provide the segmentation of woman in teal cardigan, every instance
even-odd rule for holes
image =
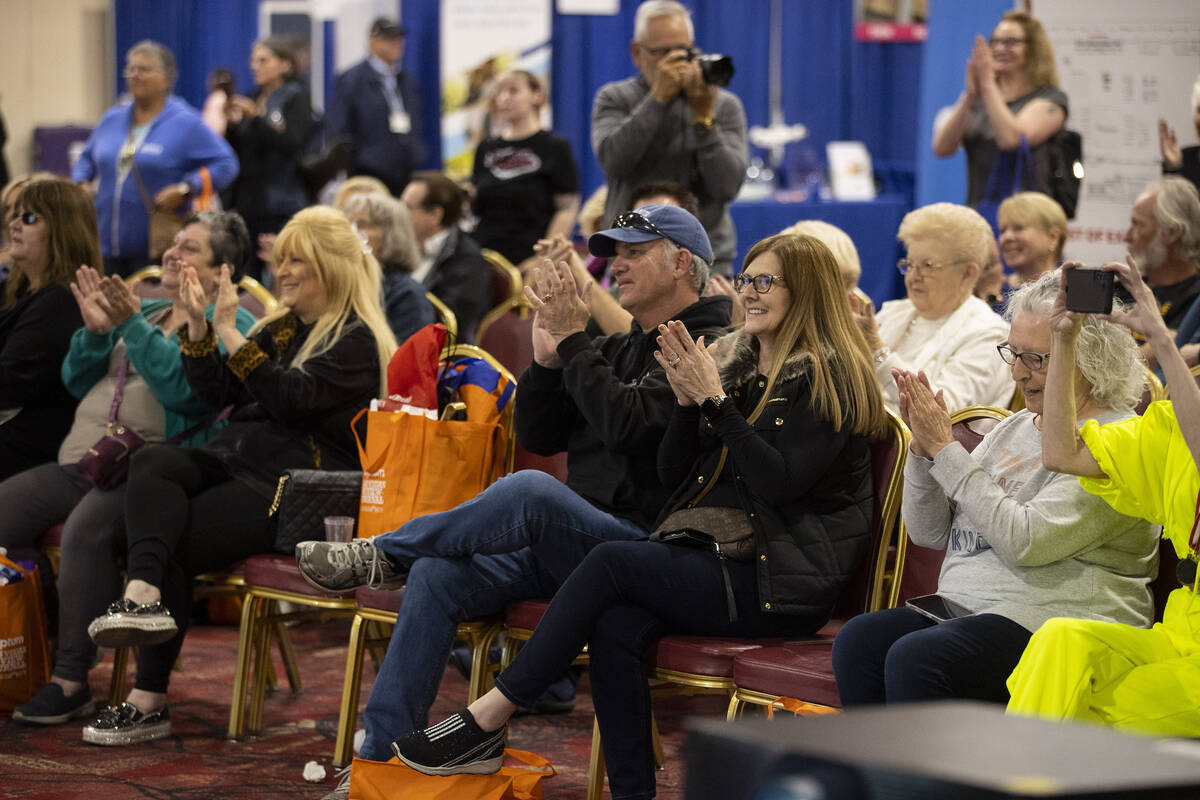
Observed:
[[[178,302],[183,270],[194,268],[211,301],[207,312],[211,318],[221,266],[227,263],[238,273],[252,250],[244,222],[233,212],[202,212],[189,219],[164,257],[162,283],[170,299],[140,300],[118,277],[102,277],[89,266],[79,267],[72,289],[85,325],[74,333],[62,370],[63,384],[80,401],[71,430],[60,448],[58,460],[20,473],[0,484],[0,506],[7,511],[0,523],[0,544],[18,558],[29,556],[44,530],[63,522],[62,558],[59,572],[58,647],[52,679],[34,698],[14,711],[13,718],[31,724],[57,724],[92,713],[93,703],[86,681],[96,651],[86,631],[88,622],[102,611],[123,583],[115,561],[125,548],[124,484],[107,490],[93,486],[76,465],[107,430],[111,416],[114,425],[131,428],[149,443],[170,440],[197,447],[214,431],[217,412],[194,395],[184,373],[177,331],[187,318]],[[253,315],[239,308],[237,327],[246,332],[254,322]]]

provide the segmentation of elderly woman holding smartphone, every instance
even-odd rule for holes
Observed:
[[[1127,264],[1105,264],[1135,300],[1130,310],[1114,312],[1109,318],[1144,336],[1161,365],[1172,393],[1172,402],[1154,402],[1143,415],[1108,424],[1088,419],[1077,431],[1080,416],[1071,401],[1078,375],[1075,365],[1080,340],[1095,317],[1067,311],[1066,279],[1056,298],[1051,318],[1052,358],[1046,386],[1043,460],[1049,468],[1080,477],[1080,486],[1115,509],[1159,524],[1181,559],[1181,587],[1171,592],[1161,621],[1150,629],[1111,622],[1051,618],[1035,634],[1008,682],[1010,692],[1009,713],[1088,721],[1138,733],[1200,737],[1200,609],[1195,566],[1200,539],[1195,527],[1197,494],[1200,490],[1200,393],[1161,316],[1158,304],[1131,258]],[[1063,264],[1064,275],[1079,269],[1078,263]]]
[[[1063,616],[1146,625],[1152,612],[1148,585],[1157,560],[1153,529],[1142,520],[1120,514],[1082,490],[1075,479],[1053,473],[1042,464],[1043,391],[1051,356],[1051,317],[1058,286],[1057,271],[1018,291],[1009,301],[1011,328],[999,354],[1011,367],[1011,375],[1025,393],[1027,407],[997,425],[970,454],[954,438],[941,393],[935,395],[924,376],[897,370],[901,415],[914,433],[906,469],[902,513],[911,539],[916,545],[945,550],[937,593],[969,610],[970,615],[937,624],[910,607],[864,614],[849,621],[834,640],[833,659],[839,692],[844,706],[950,698],[1007,702],[1005,681],[1033,633],[1047,618]],[[1144,384],[1133,338],[1118,326],[1091,317],[1076,346],[1075,390],[1068,401],[1080,417],[1113,423],[1131,416]]]

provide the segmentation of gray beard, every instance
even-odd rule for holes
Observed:
[[[1132,254],[1137,263],[1143,277],[1148,277],[1166,261],[1167,251],[1162,239],[1161,230],[1154,235],[1151,241],[1142,252]]]

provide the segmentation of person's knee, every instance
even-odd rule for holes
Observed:
[[[129,478],[130,483],[145,476],[162,477],[170,478],[180,467],[188,462],[187,451],[172,445],[148,445],[139,449],[130,457]]]
[[[461,600],[472,584],[470,571],[465,562],[456,559],[434,558],[419,558],[413,562],[405,583],[403,610],[419,609],[421,614],[438,614],[460,622],[462,617]]]

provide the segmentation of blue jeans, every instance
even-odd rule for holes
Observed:
[[[366,735],[359,757],[386,762],[392,755],[389,744],[402,736],[428,724],[428,710],[435,699],[459,622],[502,611],[510,601],[551,596],[591,549],[604,541],[645,539],[646,533],[640,526],[597,509],[554,477],[535,471],[524,471],[502,478],[473,499],[449,511],[417,518],[398,529],[373,538],[376,547],[399,565],[411,565],[398,618],[364,712]]]
[[[979,614],[938,624],[910,608],[902,607],[860,615],[849,620],[839,632],[833,645],[833,664],[840,698],[844,706],[944,699],[970,699],[1000,703],[1009,701],[1006,681],[1028,643],[1031,632],[1014,621],[996,614]]]
[[[596,547],[563,584],[534,634],[507,670],[497,677],[496,687],[516,705],[529,705],[566,667],[586,642],[589,648],[592,697],[603,742],[610,788],[614,800],[642,800],[655,795],[655,774],[651,736],[650,692],[644,662],[646,651],[666,633],[740,637],[809,635],[826,622],[824,618],[768,613],[760,609],[755,562],[726,562],[739,619],[731,623],[720,562],[709,551],[653,542],[611,542]]]

